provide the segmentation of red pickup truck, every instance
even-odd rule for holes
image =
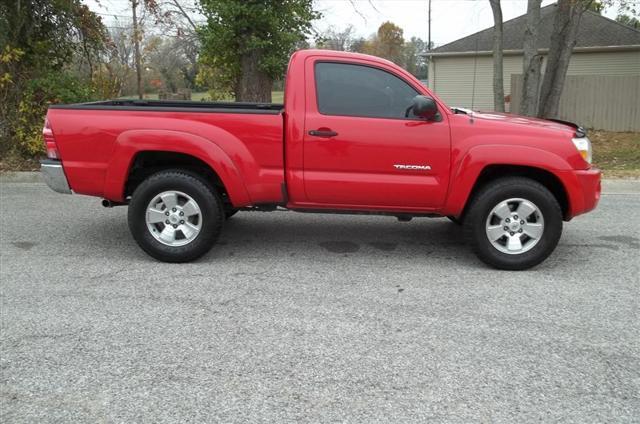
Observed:
[[[543,261],[555,248],[561,235],[563,222],[595,208],[600,196],[600,171],[591,167],[591,144],[582,128],[569,123],[448,107],[406,71],[388,61],[367,55],[321,50],[296,51],[288,66],[284,104],[226,103],[119,100],[49,107],[43,132],[48,158],[42,162],[42,173],[49,186],[56,191],[103,197],[103,206],[128,205],[128,221],[132,235],[144,251],[161,261],[182,262],[196,259],[214,246],[225,220],[240,210],[275,210],[283,207],[293,211],[383,214],[407,221],[413,217],[447,217],[464,227],[467,238],[481,260],[501,269],[526,269]]]

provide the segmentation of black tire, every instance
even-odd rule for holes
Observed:
[[[555,249],[561,236],[563,223],[562,212],[557,200],[551,192],[541,184],[531,179],[520,177],[506,177],[487,184],[473,197],[464,220],[464,226],[465,236],[476,254],[483,262],[496,268],[507,270],[522,270],[530,268],[544,261]],[[513,198],[521,198],[534,203],[540,211],[544,220],[544,229],[537,243],[528,251],[518,254],[512,254],[504,253],[494,247],[487,236],[486,229],[487,220],[493,208],[501,202]]]
[[[183,170],[176,169],[163,171],[152,175],[142,182],[134,192],[129,205],[128,214],[128,222],[131,233],[138,244],[145,252],[154,258],[166,262],[188,262],[196,259],[209,251],[215,243],[221,231],[224,218],[224,211],[220,197],[208,183],[196,175]],[[163,192],[172,190],[183,192],[195,200],[199,207],[202,219],[202,225],[199,232],[192,241],[185,245],[179,246],[169,246],[162,243],[153,236],[147,226],[146,221],[147,207],[154,197]]]

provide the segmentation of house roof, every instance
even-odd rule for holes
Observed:
[[[586,11],[583,15],[578,33],[576,48],[588,48],[618,46],[640,46],[640,31],[590,11]],[[428,56],[432,53],[440,54],[470,52],[484,52],[492,50],[493,27],[492,27],[444,45],[424,54]],[[517,51],[522,50],[523,46],[526,18],[525,14],[503,23],[503,51]],[[550,44],[550,37],[553,30],[554,19],[557,8],[556,3],[551,5],[541,8],[540,15],[541,20],[537,45],[538,49],[548,49]]]

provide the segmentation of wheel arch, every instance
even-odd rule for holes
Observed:
[[[563,219],[568,219],[570,211],[570,204],[567,191],[559,177],[550,171],[545,169],[531,166],[522,165],[492,164],[484,167],[478,176],[470,192],[459,218],[464,219],[464,216],[477,193],[490,182],[507,177],[519,177],[528,178],[541,184],[549,190],[557,200],[562,212]]]
[[[105,184],[105,198],[112,200],[121,201],[131,194],[141,179],[161,170],[171,168],[181,168],[203,174],[221,193],[225,193],[230,203],[234,205],[243,205],[251,202],[241,175],[231,158],[216,144],[196,135],[172,131],[135,130],[120,134],[112,155],[113,160],[108,166]]]
[[[154,174],[167,169],[173,169],[177,168],[192,172],[202,178],[208,183],[210,183],[223,198],[228,198],[228,192],[221,178],[210,165],[197,157],[188,154],[169,151],[146,150],[137,152],[132,159],[124,186],[124,198],[131,196],[135,190],[145,179]]]
[[[450,215],[460,219],[464,217],[468,206],[474,195],[482,185],[497,178],[512,176],[522,176],[530,178],[541,183],[552,191],[561,206],[564,220],[569,220],[573,215],[572,209],[582,201],[576,191],[572,166],[561,156],[551,151],[526,145],[510,144],[484,144],[472,148],[457,158],[452,166],[451,183],[446,201],[441,214],[446,216]]]

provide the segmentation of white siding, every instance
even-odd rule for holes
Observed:
[[[567,121],[576,122],[585,127],[613,131],[640,131],[640,74],[638,75],[571,75],[567,76],[559,105],[558,117]],[[518,105],[521,101],[522,81],[522,75],[513,74],[511,78],[512,86],[512,100],[514,105]]]
[[[573,54],[570,63],[567,75],[640,75],[640,51],[630,51],[628,52],[620,52],[578,53]]]
[[[429,70],[429,87],[449,105],[471,108],[479,110],[493,110],[493,60],[491,56],[482,56],[474,57],[435,57],[431,60]],[[636,51],[624,52],[573,53],[567,75],[640,75],[640,52]],[[510,95],[512,74],[522,74],[522,55],[517,55],[504,56],[504,87],[505,95]],[[543,68],[547,62],[545,57]]]

